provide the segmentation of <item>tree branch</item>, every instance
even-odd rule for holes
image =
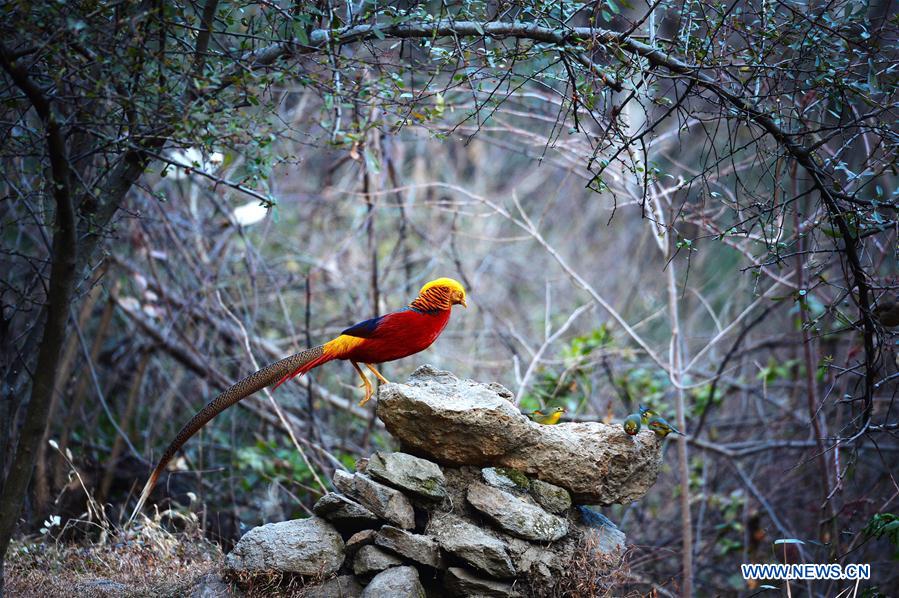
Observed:
[[[69,167],[65,141],[50,99],[30,78],[26,70],[17,64],[14,56],[5,45],[0,44],[0,65],[17,87],[23,91],[43,123],[50,166],[49,184],[56,206],[55,222],[51,253],[51,268],[45,307],[42,312],[46,315],[30,397],[26,410],[13,461],[3,485],[0,503],[0,567],[13,532],[31,479],[40,442],[44,434],[62,347],[65,340],[65,329],[74,288],[77,244],[76,239],[76,217],[69,184]]]

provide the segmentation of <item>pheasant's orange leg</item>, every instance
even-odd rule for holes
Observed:
[[[374,366],[370,364],[365,364],[368,369],[374,374],[381,383],[386,384],[390,383],[384,376],[380,374]]]
[[[373,393],[372,385],[371,383],[359,366],[357,362],[351,361],[352,364],[362,379],[364,384],[360,385],[365,388],[365,396],[359,404],[361,406],[365,404],[371,397]]]

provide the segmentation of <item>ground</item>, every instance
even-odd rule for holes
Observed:
[[[12,544],[8,553],[5,584],[6,595],[13,597],[50,597],[75,595],[89,597],[126,596],[181,596],[207,574],[217,571],[222,561],[221,549],[205,540],[194,525],[187,525],[184,531],[173,533],[166,531],[156,522],[146,520],[132,531],[104,530],[91,542],[69,543],[48,535],[23,539]]]

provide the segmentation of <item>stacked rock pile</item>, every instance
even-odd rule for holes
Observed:
[[[248,531],[227,557],[227,568],[242,575],[274,571],[299,575],[312,582],[305,595],[313,597],[535,596],[552,595],[575,563],[609,566],[624,547],[626,537],[608,519],[572,503],[609,504],[641,497],[656,479],[660,458],[659,443],[649,431],[632,439],[617,427],[595,423],[542,426],[529,421],[509,401],[511,394],[501,387],[466,381],[425,366],[417,371],[407,384],[387,384],[381,391],[377,414],[402,446],[402,452],[379,452],[357,463],[355,472],[337,471],[332,481],[336,492],[325,495],[314,505],[314,517],[265,525]]]

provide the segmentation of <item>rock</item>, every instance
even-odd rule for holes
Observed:
[[[560,559],[555,552],[536,545],[530,545],[524,552],[517,556],[515,562],[521,572],[526,572],[531,588],[535,595],[548,595],[553,586],[563,572],[563,568]],[[563,560],[568,566],[572,566],[570,558]]]
[[[328,493],[317,501],[313,507],[313,513],[327,520],[339,529],[347,529],[356,530],[378,526],[381,522],[377,516],[368,509],[342,495],[334,493]]]
[[[109,597],[124,595],[128,589],[124,584],[105,578],[78,580],[74,585],[77,593],[83,595]]]
[[[365,529],[354,534],[346,541],[345,550],[347,557],[351,556],[363,546],[373,544],[376,533],[376,531],[372,529]]]
[[[234,588],[217,573],[208,573],[195,582],[189,589],[187,596],[190,598],[234,598],[243,594],[235,588]]]
[[[531,482],[530,489],[530,493],[539,504],[549,512],[558,514],[567,511],[572,505],[571,497],[567,490],[549,483],[536,479]]]
[[[595,551],[602,553],[616,553],[624,550],[626,543],[626,535],[610,520],[600,513],[586,506],[579,505],[578,508],[583,522],[587,528],[585,536],[591,548]]]
[[[388,384],[381,387],[376,414],[385,424],[390,433],[417,452],[435,457],[440,462],[456,465],[468,464],[489,465],[519,443],[501,428],[510,426],[523,429],[519,422],[523,417],[508,399],[500,396],[496,390],[473,381],[460,380],[450,373],[436,370],[429,366],[421,366],[412,375],[407,384]]]
[[[512,535],[528,540],[539,542],[552,542],[565,536],[568,531],[568,522],[564,519],[548,513],[540,507],[529,503],[505,491],[475,481],[468,487],[467,500],[476,509],[486,515],[501,528]]]
[[[475,568],[496,578],[513,578],[516,572],[508,553],[506,544],[479,528],[454,515],[446,514],[433,518],[429,523],[426,531],[436,539],[441,548],[465,561]]]
[[[226,558],[228,568],[240,572],[255,572],[267,570],[275,570],[309,576],[327,576],[336,572],[343,563],[345,545],[339,533],[327,522],[317,517],[269,524],[254,528],[245,534]]]
[[[621,530],[616,527],[604,527],[599,529],[591,529],[587,534],[588,541],[595,552],[603,553],[620,553],[626,548],[626,536]]]
[[[414,372],[406,384],[386,384],[380,390],[377,413],[391,434],[412,452],[449,465],[472,465],[509,467],[568,490],[576,501],[591,504],[627,503],[640,499],[656,480],[661,462],[662,440],[647,430],[634,437],[626,435],[619,425],[608,425],[597,422],[566,423],[550,426],[539,425],[520,413],[497,386],[459,379],[450,373],[423,366]]]
[[[375,576],[362,593],[362,598],[425,598],[425,592],[416,569],[410,566],[393,567]]]
[[[316,586],[309,587],[304,589],[303,598],[360,598],[363,593],[363,588],[353,575],[344,575],[329,579]]]
[[[374,542],[377,546],[385,548],[417,563],[436,568],[443,568],[444,566],[437,541],[433,538],[426,535],[414,534],[392,526],[383,526],[375,535]]]
[[[481,473],[484,480],[487,484],[498,488],[512,490],[527,490],[531,483],[528,477],[514,469],[506,468],[487,467],[482,469]]]
[[[361,546],[357,553],[353,563],[353,570],[356,575],[365,575],[403,564],[403,560],[373,545]]]
[[[411,502],[399,491],[375,481],[363,474],[357,473],[352,475],[352,486],[349,486],[349,481],[343,475],[340,484],[345,487],[341,491],[355,498],[377,516],[403,529],[411,529],[415,527],[415,515]],[[337,478],[337,474],[335,474],[335,485]]]
[[[388,453],[377,452],[370,458],[365,473],[376,479],[424,498],[439,500],[446,496],[446,481],[443,474],[438,465],[429,461],[400,452]]]
[[[444,581],[445,587],[452,596],[469,597],[473,596],[490,598],[497,597],[516,597],[521,595],[513,589],[511,584],[501,582],[480,577],[471,572],[459,567],[451,567],[447,569]]]
[[[354,482],[355,474],[347,472],[343,470],[336,470],[332,479],[335,487],[339,491],[344,494],[352,494],[354,490]]]

